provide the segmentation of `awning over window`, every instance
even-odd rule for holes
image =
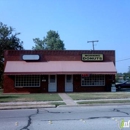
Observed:
[[[4,72],[4,74],[9,75],[27,75],[31,74],[36,75],[36,74],[40,75],[45,74],[114,74],[116,73],[116,69],[113,63],[114,62],[91,62],[73,61],[57,61],[39,62],[35,62],[17,61],[7,61]]]

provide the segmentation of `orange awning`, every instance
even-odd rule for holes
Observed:
[[[87,74],[116,74],[116,69],[113,63],[114,62],[91,62],[73,61],[57,61],[39,62],[35,62],[17,61],[7,61],[4,72],[4,74],[9,75],[28,75],[33,74],[37,75],[48,74]]]

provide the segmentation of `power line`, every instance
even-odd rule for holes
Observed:
[[[117,62],[128,60],[130,60],[130,58],[125,58],[127,59],[124,59],[116,61]]]

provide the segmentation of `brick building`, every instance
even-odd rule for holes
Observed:
[[[93,51],[85,50],[66,50],[62,51],[56,50],[40,50],[36,51],[28,50],[22,50],[18,51],[12,50],[6,50],[4,56],[5,61],[4,76],[4,92],[7,93],[22,93],[26,92],[35,93],[60,92],[94,92],[111,91],[111,85],[113,81],[115,81],[116,68],[115,67],[115,51],[111,50],[91,50]]]

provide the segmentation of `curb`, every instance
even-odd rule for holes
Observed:
[[[6,110],[21,109],[32,109],[45,108],[49,108],[64,107],[84,107],[99,106],[116,106],[114,105],[119,106],[126,105],[130,105],[130,103],[105,103],[103,104],[84,104],[70,105],[57,105],[59,106],[53,105],[26,105],[20,106],[22,105],[18,106],[19,105],[13,106],[2,106],[1,105],[0,110]]]
[[[28,105],[18,106],[19,105],[15,106],[2,106],[1,105],[0,110],[5,110],[18,109],[30,109],[43,108],[56,108],[56,106],[54,105],[30,105],[26,106]]]
[[[89,106],[87,107],[91,106],[89,107],[94,106],[116,106],[114,105],[119,106],[126,105],[130,105],[130,103],[110,103],[98,104],[95,103],[91,104],[85,104],[71,105],[60,105],[56,107],[84,107]]]

